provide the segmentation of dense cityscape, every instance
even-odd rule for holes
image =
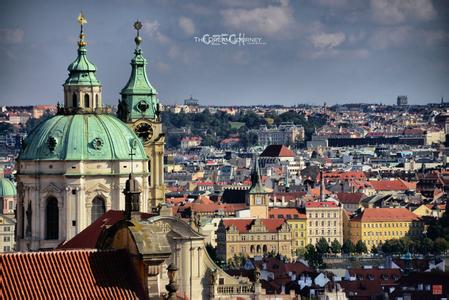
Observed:
[[[411,104],[407,94],[376,103],[352,102],[338,104],[310,103],[259,105],[208,105],[193,94],[175,104],[163,103],[149,78],[147,49],[152,46],[141,37],[145,24],[136,20],[128,54],[130,74],[119,90],[120,98],[113,106],[103,103],[103,86],[95,64],[88,57],[90,37],[85,14],[78,15],[79,35],[73,50],[74,61],[68,65],[68,75],[61,89],[61,100],[39,105],[31,98],[28,105],[0,105],[0,233],[1,297],[5,299],[350,299],[449,299],[449,213],[446,209],[449,198],[449,101],[442,97],[429,103]]]

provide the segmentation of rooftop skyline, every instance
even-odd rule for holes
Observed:
[[[442,0],[418,0],[408,1],[394,0],[244,1],[197,1],[193,2],[129,0],[63,2],[59,1],[32,2],[7,0],[1,2],[0,41],[1,88],[3,92],[0,101],[1,105],[24,105],[63,102],[62,84],[67,77],[67,66],[75,59],[79,26],[76,19],[81,9],[88,19],[85,29],[89,59],[97,65],[97,77],[103,84],[103,103],[116,105],[119,93],[128,80],[131,69],[129,63],[133,55],[135,31],[132,26],[136,19],[142,20],[143,54],[149,61],[149,80],[158,91],[160,100],[165,104],[180,103],[191,94],[203,104],[225,105],[238,104],[278,104],[291,105],[300,103],[317,104],[327,103],[366,102],[394,104],[397,95],[408,95],[410,105],[439,101],[442,97],[449,100],[449,2]],[[206,34],[239,34],[260,39],[260,45],[207,45],[197,40]]]

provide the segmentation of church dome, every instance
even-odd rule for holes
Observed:
[[[16,188],[13,182],[8,179],[4,178],[0,178],[0,197],[15,197],[17,193],[16,192]]]
[[[57,115],[41,123],[28,135],[23,144],[23,148],[19,156],[18,160],[97,160],[101,161],[110,160],[131,160],[130,152],[133,147],[134,154],[131,159],[140,160],[148,160],[142,144],[139,139],[131,129],[125,124],[114,116],[105,114],[77,114],[75,115]]]

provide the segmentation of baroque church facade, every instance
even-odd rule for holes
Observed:
[[[142,188],[140,207],[141,212],[153,212],[164,199],[163,163],[164,137],[160,116],[160,105],[156,96],[156,91],[149,82],[146,70],[147,60],[143,57],[140,45],[142,40],[138,33],[141,28],[140,22],[134,23],[137,33],[134,57],[131,62],[132,70],[129,81],[121,92],[122,98],[119,103],[118,118],[107,113],[102,105],[102,86],[96,75],[96,67],[88,59],[83,25],[87,22],[81,14],[78,19],[81,29],[78,44],[77,58],[68,67],[68,77],[63,85],[64,89],[64,107],[59,107],[56,115],[40,123],[23,142],[22,149],[17,160],[17,250],[24,251],[55,248],[64,241],[71,239],[108,210],[125,210],[125,201],[123,192],[128,175],[132,172]]]

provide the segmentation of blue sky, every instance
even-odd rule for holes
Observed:
[[[240,104],[310,104],[359,102],[394,103],[397,95],[408,95],[410,102],[415,104],[439,101],[443,97],[449,101],[449,0],[283,0],[279,1],[231,0],[204,1],[146,0],[85,0],[73,1],[65,0],[45,1],[1,0],[0,5],[0,90],[0,104],[5,105],[22,105],[63,102],[62,84],[67,76],[67,67],[75,58],[79,28],[76,18],[82,9],[88,20],[85,30],[88,43],[88,56],[97,67],[97,77],[103,84],[103,99],[106,104],[116,104],[121,89],[126,83],[130,73],[129,62],[133,54],[135,32],[131,26],[137,18],[144,23],[142,48],[149,61],[149,77],[162,102],[168,104],[180,103],[191,95],[205,104],[225,105]],[[195,41],[194,37],[201,37],[206,34],[239,34],[262,39],[263,45],[223,45],[213,46]]]

